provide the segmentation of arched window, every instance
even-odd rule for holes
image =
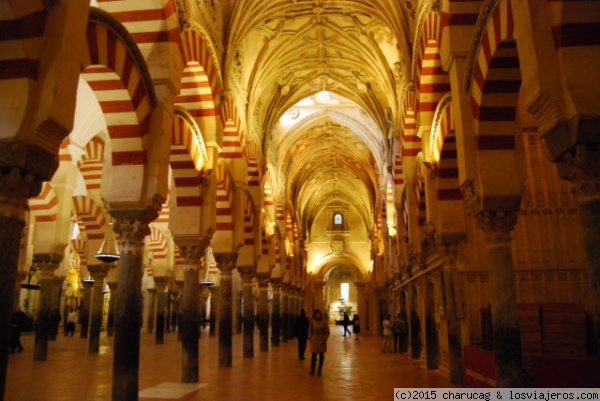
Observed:
[[[343,215],[340,213],[335,213],[334,216],[334,222],[333,220],[334,225],[343,225]]]

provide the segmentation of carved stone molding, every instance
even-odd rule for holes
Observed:
[[[0,217],[24,219],[24,211],[29,209],[27,199],[40,194],[42,182],[33,175],[28,173],[17,167],[3,168],[0,173]],[[4,158],[3,149],[0,148],[0,158]]]
[[[257,268],[255,267],[257,266],[237,266],[238,273],[240,274],[243,283],[248,282],[250,282],[256,273]]]
[[[584,202],[592,198],[597,198],[600,194],[600,153],[597,146],[587,145],[576,145],[571,151],[563,156],[558,164],[558,170],[560,177],[569,181],[573,184],[573,190],[579,202]]]
[[[230,274],[236,268],[236,264],[238,255],[237,253],[214,253],[214,257],[217,264],[218,269],[220,270],[222,274]]]
[[[480,229],[482,229],[485,234],[484,241],[493,244],[509,244],[512,238],[510,233],[514,228],[517,221],[517,212],[503,212],[483,211],[477,217],[477,223]]]

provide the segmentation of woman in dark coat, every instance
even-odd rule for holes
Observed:
[[[304,360],[306,358],[304,356],[306,348],[308,335],[309,325],[309,320],[304,309],[301,309],[299,316],[295,319],[294,326],[293,330],[294,334],[298,341],[298,355],[300,360]]]
[[[311,350],[312,354],[311,359],[311,369],[310,374],[314,376],[317,354],[319,355],[318,375],[321,375],[322,368],[324,361],[324,355],[327,350],[327,341],[330,335],[329,325],[323,318],[323,313],[318,309],[314,309],[313,316],[309,329],[309,339],[311,343]]]

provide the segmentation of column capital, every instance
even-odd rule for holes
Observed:
[[[164,291],[169,280],[169,278],[165,276],[155,276],[153,277],[157,290],[161,292]]]
[[[237,266],[237,269],[241,277],[243,282],[248,282],[252,280],[252,279],[256,273],[256,266]]]
[[[87,268],[90,274],[97,286],[103,285],[104,280],[107,276],[110,269],[110,265],[103,263],[96,265],[88,265]]]
[[[562,156],[558,162],[558,172],[560,177],[569,181],[573,184],[573,190],[579,202],[583,203],[590,200],[600,198],[600,152],[596,146],[591,146],[580,144],[574,146],[571,150]]]
[[[213,253],[218,268],[222,274],[231,274],[236,267],[237,257],[238,259],[238,253],[228,253]]]
[[[28,210],[28,198],[36,196],[41,192],[42,184],[42,180],[33,174],[22,168],[12,165],[13,160],[0,160],[0,164],[3,168],[0,172],[0,217],[11,218],[17,218],[23,220],[25,211]],[[3,149],[5,144],[0,144],[0,159],[9,158],[13,157],[11,149]],[[6,165],[7,161],[9,165]]]
[[[63,255],[55,253],[36,253],[33,257],[33,262],[36,267],[44,272],[49,272],[52,274],[59,266],[63,258]]]
[[[484,211],[478,214],[477,219],[477,223],[479,227],[485,234],[484,241],[490,243],[510,243],[511,239],[510,233],[514,228],[517,221],[517,212]]]
[[[184,270],[196,270],[199,268],[200,260],[204,255],[205,251],[209,244],[209,242],[203,240],[198,238],[189,238],[175,237],[174,240],[179,249],[179,251],[185,262]]]

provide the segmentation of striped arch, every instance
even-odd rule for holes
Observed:
[[[102,208],[95,203],[93,199],[85,196],[74,196],[73,199],[74,209],[81,226],[85,227],[88,240],[100,240],[104,238],[104,228],[106,221],[102,212]]]
[[[406,91],[402,106],[402,156],[405,172],[404,171],[405,177],[411,177],[413,172],[408,170],[414,165],[414,159],[421,151],[422,144],[420,139],[417,134],[416,111],[416,100],[414,90],[410,89]]]
[[[227,96],[226,100],[222,103],[221,123],[224,128],[223,129],[222,149],[219,155],[220,157],[228,159],[242,159],[243,155],[242,149],[242,145],[244,141],[244,135],[240,127],[241,127],[239,115],[234,103],[230,96]]]
[[[217,167],[216,208],[216,230],[222,232],[227,231],[231,232],[233,229],[233,183],[229,173],[223,164],[219,163]]]
[[[421,154],[417,160],[417,165],[415,173],[414,184],[414,193],[416,198],[416,202],[418,215],[418,223],[419,227],[424,226],[427,221],[426,198],[425,177],[426,173],[422,155]]]
[[[438,160],[438,185],[437,196],[439,201],[450,200],[462,200],[462,194],[460,190],[459,179],[457,154],[454,124],[451,111],[451,96],[446,96],[440,102],[434,120],[434,126],[432,127],[431,148],[431,152],[432,156],[430,160]]]
[[[58,199],[50,183],[44,181],[41,192],[37,197],[29,199],[29,203],[30,211],[37,223],[44,222],[53,222],[57,220],[58,206]]]
[[[251,196],[246,192],[244,192],[244,245],[253,246],[255,245],[255,234],[254,230],[256,217],[255,214],[255,206]]]
[[[514,28],[511,1],[501,1],[495,7],[490,14],[480,40],[477,55],[474,61],[472,79],[470,83],[472,114],[476,122],[476,146],[478,150],[515,150],[515,124],[517,99],[521,83],[520,69],[516,43],[514,39]]]
[[[100,189],[102,177],[102,168],[104,160],[104,153],[105,141],[98,136],[97,136],[88,142],[85,148],[85,152],[78,164],[79,169],[84,179],[88,190],[96,190]]]
[[[270,172],[264,176],[263,193],[263,203],[265,211],[267,217],[270,222],[275,222],[275,201],[274,199]]]
[[[71,267],[75,269],[79,275],[81,272],[81,266],[87,266],[86,245],[86,240],[80,238],[71,240],[71,247],[73,251],[77,253],[78,258],[71,258],[72,264],[71,262]]]
[[[152,252],[152,258],[155,260],[163,260],[167,258],[167,250],[168,250],[166,238],[161,230],[151,225],[151,232],[149,238],[148,250]]]
[[[72,162],[72,157],[68,147],[70,143],[70,137],[66,137],[62,142],[59,148],[58,159],[59,157],[59,162]]]
[[[406,185],[403,189],[401,196],[401,204],[402,216],[404,228],[404,234],[405,242],[408,243],[410,239],[410,217],[409,200],[407,194],[407,189]]]
[[[244,150],[246,158],[247,164],[247,185],[252,188],[256,188],[260,187],[261,178],[262,179],[259,167],[260,163],[260,150],[255,141],[249,140],[246,144]]]
[[[417,118],[419,122],[419,126],[430,126],[433,118],[433,114],[436,109],[439,99],[450,90],[449,76],[442,68],[441,61],[440,48],[442,28],[442,22],[439,14],[427,8],[422,15],[420,23],[422,27],[419,31],[420,35],[415,42],[415,57],[413,60],[413,77],[418,95],[417,104]]]
[[[397,223],[395,202],[394,180],[390,177],[387,183],[386,194],[385,199],[386,217],[386,222],[388,229],[388,236],[397,236]]]
[[[215,103],[215,111],[219,110],[219,105],[220,93],[222,89],[221,75],[219,69],[219,64],[213,58],[206,42],[202,37],[199,32],[193,29],[186,29],[180,36],[181,53],[185,66],[191,62],[196,62],[201,67],[209,85],[209,91]]]
[[[401,198],[401,194],[404,187],[404,183],[405,181],[403,163],[402,151],[399,143],[397,139],[394,142],[394,178],[394,185],[395,197],[398,201]]]
[[[110,174],[102,177],[109,185],[104,190],[103,197],[109,201],[131,201],[138,202],[143,189],[144,179],[144,170],[146,162],[145,138],[148,133],[151,114],[156,102],[154,91],[146,65],[139,49],[123,26],[110,15],[98,9],[91,9],[87,30],[87,39],[89,53],[82,72],[82,76],[94,91],[104,115],[111,142],[111,158],[105,162],[111,165]]]
[[[180,107],[176,107],[174,113],[170,158],[170,165],[174,182],[176,189],[176,195],[175,204],[179,207],[201,207],[202,203],[201,190],[201,178],[205,171],[205,165],[208,160],[207,152],[202,135],[199,128],[194,119],[188,111]]]

